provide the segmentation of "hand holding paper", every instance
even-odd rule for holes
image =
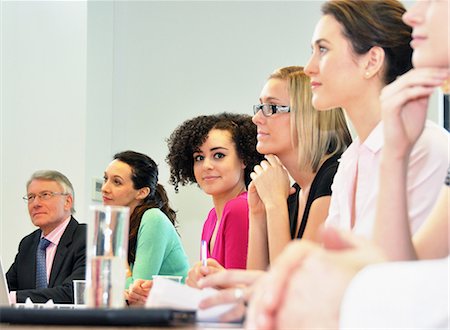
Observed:
[[[162,279],[154,283],[145,307],[152,308],[170,308],[182,310],[197,310],[197,321],[208,322],[216,322],[220,321],[220,316],[226,313],[233,308],[236,304],[228,304],[220,305],[206,309],[199,309],[199,305],[202,300],[216,294],[218,290],[207,288],[202,290],[186,286],[176,282],[164,279]]]

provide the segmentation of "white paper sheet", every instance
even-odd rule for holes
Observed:
[[[225,304],[206,309],[199,309],[198,306],[201,300],[215,294],[217,290],[209,288],[200,290],[189,286],[165,279],[160,279],[154,282],[146,303],[146,308],[170,308],[182,310],[197,310],[197,321],[202,322],[218,322],[221,315],[232,309],[236,305],[232,304]]]

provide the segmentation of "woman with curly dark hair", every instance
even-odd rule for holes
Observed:
[[[250,175],[254,166],[262,160],[262,156],[256,150],[256,127],[252,122],[251,117],[247,115],[227,113],[199,116],[184,122],[173,132],[168,140],[169,153],[166,159],[170,167],[170,181],[178,192],[178,186],[193,183],[197,183],[201,189],[212,197],[214,207],[209,213],[203,227],[202,240],[207,241],[207,255],[226,268],[236,268],[245,269],[246,265],[248,244],[248,220],[247,187],[251,180]],[[210,258],[208,263],[215,263]]]

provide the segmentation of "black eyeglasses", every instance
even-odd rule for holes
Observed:
[[[253,111],[255,115],[256,115],[261,109],[264,116],[268,117],[276,113],[288,113],[290,112],[290,108],[289,106],[285,106],[269,104],[258,104],[253,106]]]

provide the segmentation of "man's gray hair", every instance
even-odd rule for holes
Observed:
[[[27,191],[30,184],[33,180],[44,180],[57,182],[63,189],[63,193],[71,195],[73,200],[71,209],[71,213],[74,214],[75,212],[74,206],[75,202],[74,190],[72,185],[68,178],[63,174],[57,171],[51,170],[40,170],[35,172],[34,172],[28,181],[26,185]]]

